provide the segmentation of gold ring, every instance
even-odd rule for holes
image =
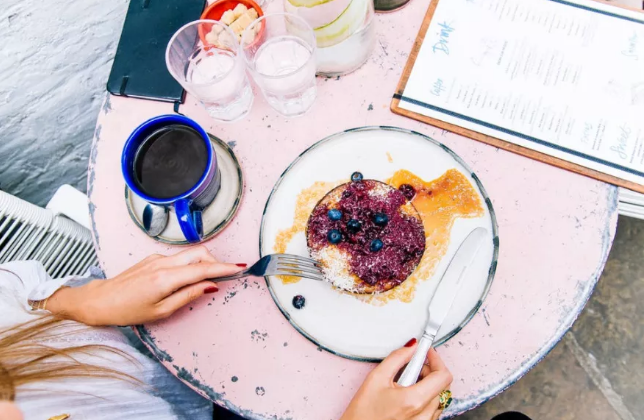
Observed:
[[[452,394],[450,390],[443,390],[439,395],[439,407],[438,405],[439,410],[443,410],[450,406],[452,402]]]

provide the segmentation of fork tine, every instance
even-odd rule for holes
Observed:
[[[322,275],[322,274],[321,270],[314,268],[303,267],[301,266],[290,264],[282,263],[278,263],[276,267],[277,271],[278,270],[299,271],[309,273],[311,274]]]
[[[319,267],[320,263],[313,261],[308,261],[298,260],[287,258],[278,258],[277,261],[279,263],[284,263],[295,264],[304,265],[310,267]]]
[[[283,253],[285,254],[273,254],[279,257],[291,258],[296,259],[310,261],[315,261],[309,257],[303,256],[302,255]]]
[[[306,278],[319,281],[324,281],[324,277],[320,275],[316,275],[307,273],[299,272],[293,272],[282,270],[278,270],[272,275],[283,276],[292,276],[297,277]]]
[[[310,258],[300,256],[296,255],[286,254],[277,254],[277,259],[286,261],[287,260],[304,263],[305,264],[319,265],[319,262]]]
[[[323,273],[319,271],[307,270],[303,270],[298,268],[294,268],[286,267],[280,266],[282,267],[277,267],[276,266],[275,271],[282,271],[292,273],[297,273],[308,274],[322,277]]]
[[[304,263],[290,260],[278,260],[277,262],[276,260],[276,265],[286,265],[292,267],[301,267],[319,271],[323,268],[321,266],[308,263]]]
[[[277,258],[276,261],[278,263],[286,263],[302,265],[307,266],[316,266],[320,264],[316,262],[317,261],[306,259],[305,259],[283,258]]]

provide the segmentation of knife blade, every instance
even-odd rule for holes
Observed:
[[[464,282],[467,270],[482,246],[487,235],[487,229],[480,227],[471,231],[461,244],[452,258],[441,278],[438,286],[428,306],[428,316],[425,328],[415,353],[400,377],[397,383],[402,386],[410,386],[416,382],[423,366],[427,353],[431,347],[438,332],[449,312]]]

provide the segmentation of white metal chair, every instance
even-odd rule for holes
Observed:
[[[644,194],[637,193],[623,188],[619,188],[619,193],[618,214],[639,219],[644,219]]]
[[[42,263],[51,278],[58,278],[70,275],[81,275],[86,273],[90,266],[97,264],[97,259],[88,225],[87,204],[85,195],[69,186],[63,186],[56,194],[46,209],[37,206],[4,192],[0,191],[0,263],[22,260],[36,260]],[[80,223],[67,217],[68,215],[77,219]]]

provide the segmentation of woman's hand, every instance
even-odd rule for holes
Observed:
[[[448,389],[452,381],[452,375],[433,348],[429,350],[425,364],[421,373],[421,379],[414,385],[407,387],[401,387],[395,383],[395,379],[400,370],[410,361],[416,348],[416,340],[412,339],[406,346],[393,352],[378,366],[368,375],[365,381],[354,397],[340,420],[435,420],[440,416],[438,395],[443,391]]]
[[[204,246],[197,246],[171,256],[152,255],[112,279],[104,280],[95,280],[76,288],[61,288],[49,298],[46,308],[54,314],[93,326],[114,325],[130,325],[146,323],[167,317],[186,304],[208,293],[212,293],[218,290],[215,283],[204,280],[209,278],[233,274],[239,271],[246,264],[227,264],[219,263]]]

